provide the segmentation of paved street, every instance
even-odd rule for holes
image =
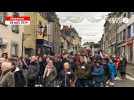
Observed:
[[[128,64],[127,69],[127,74],[133,77],[134,77],[134,65],[132,65]]]
[[[127,80],[121,80],[118,76],[116,79],[115,83],[115,87],[134,87],[134,78],[128,75],[126,76]]]
[[[117,76],[115,83],[115,87],[134,87],[134,66],[129,64],[127,67],[127,77],[126,75],[127,80],[121,80],[119,75],[118,78]]]

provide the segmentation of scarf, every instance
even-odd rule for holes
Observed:
[[[51,65],[53,66],[47,65],[45,69],[43,77],[44,79],[49,76],[52,71],[53,71],[53,67],[55,66]]]

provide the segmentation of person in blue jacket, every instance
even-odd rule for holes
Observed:
[[[99,87],[103,86],[104,78],[104,70],[103,65],[100,64],[100,61],[99,61],[95,62],[95,63],[93,67],[93,69],[91,73],[93,80],[94,87]]]
[[[111,86],[114,86],[114,82],[116,75],[117,77],[117,72],[116,67],[112,60],[113,59],[109,59],[108,65],[110,76],[110,83],[107,83]]]

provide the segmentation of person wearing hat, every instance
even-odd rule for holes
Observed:
[[[4,61],[1,65],[1,70],[2,72],[0,78],[0,87],[15,87],[15,84],[14,73],[12,72],[13,68],[12,63],[9,61]]]

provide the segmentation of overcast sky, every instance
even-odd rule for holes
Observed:
[[[77,31],[79,34],[81,38],[82,36],[82,43],[87,42],[98,42],[100,40],[103,33],[103,28],[104,28],[103,26],[105,22],[105,19],[106,15],[110,12],[56,12],[56,13],[60,19],[60,24],[63,25],[72,25]]]

